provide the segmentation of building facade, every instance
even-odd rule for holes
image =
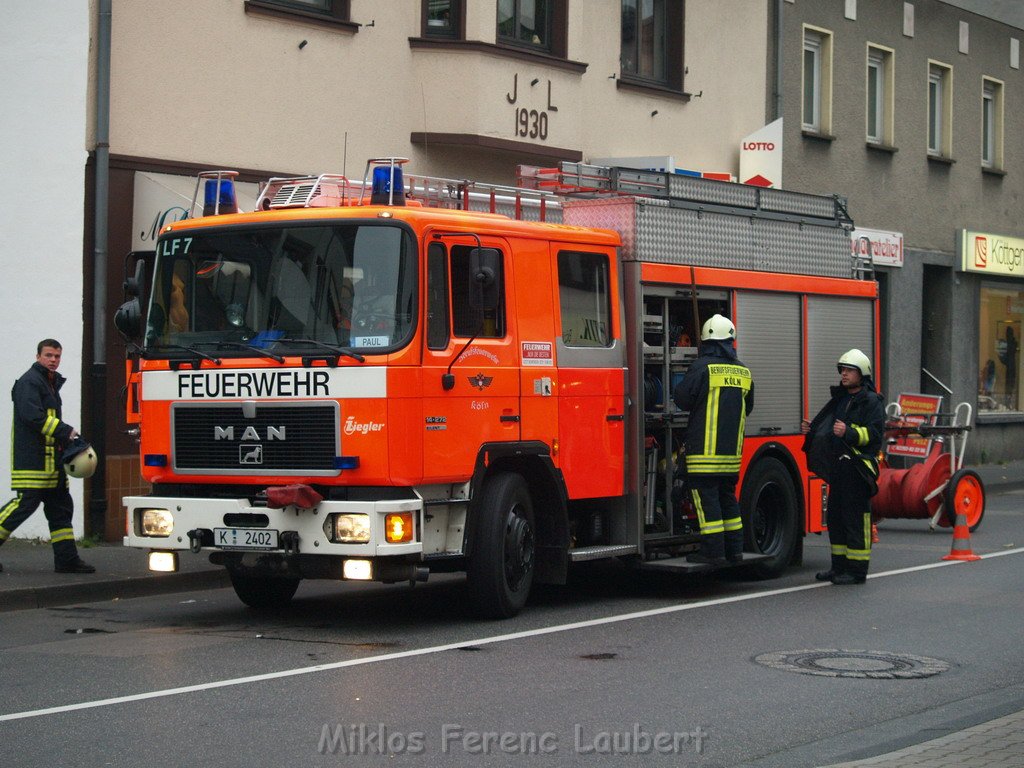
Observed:
[[[774,17],[781,13],[781,89],[785,130],[784,179],[787,187],[821,193],[840,192],[848,198],[850,213],[882,257],[876,269],[882,300],[881,384],[890,402],[901,392],[921,392],[944,396],[943,411],[963,401],[973,406],[976,424],[967,445],[967,462],[989,462],[1021,458],[1024,441],[1024,402],[1020,388],[1021,358],[1018,347],[1024,310],[1024,225],[1020,214],[1024,190],[1024,135],[1013,115],[1024,99],[1020,54],[1021,29],[938,0],[778,0],[771,9]],[[770,95],[780,80],[769,76]]]
[[[91,15],[86,4],[51,0],[15,0],[4,5],[4,23],[0,27],[0,65],[5,75],[0,82],[0,102],[6,107],[0,126],[0,166],[5,183],[0,188],[0,322],[5,334],[5,353],[0,360],[0,435],[10,440],[12,408],[8,394],[13,383],[34,362],[39,340],[55,337],[64,346],[61,371],[69,379],[62,391],[64,420],[81,428],[82,407],[83,277],[82,263],[86,154],[87,65]],[[40,511],[18,529],[18,537],[47,537],[48,526]],[[9,490],[11,451],[0,451],[0,482]],[[83,484],[75,480],[71,488],[77,509],[82,510]],[[74,516],[75,535],[83,534],[83,515]]]
[[[741,138],[762,125],[765,112],[768,4],[738,0],[414,0],[382,3],[369,0],[190,0],[163,5],[131,0],[107,0],[111,7],[109,186],[103,194],[110,206],[109,261],[103,302],[109,318],[121,300],[122,262],[128,251],[150,249],[161,223],[186,215],[199,169],[239,169],[241,201],[254,203],[257,181],[275,175],[339,172],[360,180],[369,157],[409,157],[408,172],[511,184],[518,164],[550,165],[560,160],[653,156],[683,167],[714,171],[736,169]],[[107,404],[92,413],[106,440],[104,474],[94,485],[105,496],[106,536],[116,539],[123,526],[120,497],[138,491],[136,445],[124,432],[122,376],[125,346],[112,327],[106,328],[105,377],[92,377],[88,402]],[[92,359],[92,293],[87,285],[85,359]]]

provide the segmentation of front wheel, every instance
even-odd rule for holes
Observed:
[[[798,541],[798,499],[791,475],[781,461],[770,456],[759,460],[747,473],[743,481],[740,501],[744,524],[744,537],[747,551],[768,555],[768,559],[752,564],[747,570],[754,578],[769,579],[779,577],[791,561]]]
[[[535,554],[534,515],[531,498],[524,481],[519,474],[504,472],[495,475],[486,482],[481,497],[467,572],[470,599],[475,614],[484,618],[509,618],[518,614],[526,603],[534,576]]]
[[[264,610],[271,610],[283,608],[291,601],[299,585],[300,578],[261,576],[254,576],[243,572],[236,568],[229,568],[230,580],[238,598],[244,603],[252,608]]]
[[[985,491],[980,477],[974,470],[966,469],[960,469],[950,479],[945,490],[944,509],[951,525],[955,525],[957,514],[964,514],[970,532],[976,531],[980,525],[985,511]]]

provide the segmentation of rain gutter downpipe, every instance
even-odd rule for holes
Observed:
[[[91,376],[91,423],[88,438],[96,450],[100,461],[90,485],[89,520],[89,534],[101,536],[105,534],[106,490],[105,474],[106,444],[105,436],[106,364],[106,329],[109,184],[110,68],[112,0],[98,0],[96,79],[95,142],[94,229],[93,267],[93,356]]]
[[[775,4],[776,8],[773,29],[774,36],[775,70],[774,103],[774,110],[773,121],[782,117],[783,99],[783,27],[782,20],[783,16],[784,0],[776,0]]]

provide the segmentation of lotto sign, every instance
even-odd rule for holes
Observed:
[[[911,425],[915,426],[932,422],[935,415],[939,412],[943,396],[935,396],[911,393],[901,393],[897,401],[902,412],[901,421],[906,425]],[[895,438],[896,442],[888,445],[887,451],[889,456],[901,456],[917,458],[924,458],[928,456],[931,444],[931,439],[914,435],[901,435]]]

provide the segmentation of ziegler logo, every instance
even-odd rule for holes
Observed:
[[[365,435],[372,432],[381,432],[384,427],[384,423],[366,422],[357,422],[354,417],[348,416],[344,425],[344,434],[348,435],[357,434]]]
[[[976,236],[974,250],[975,266],[981,268],[987,267],[988,255],[988,242],[986,237],[982,236]]]

